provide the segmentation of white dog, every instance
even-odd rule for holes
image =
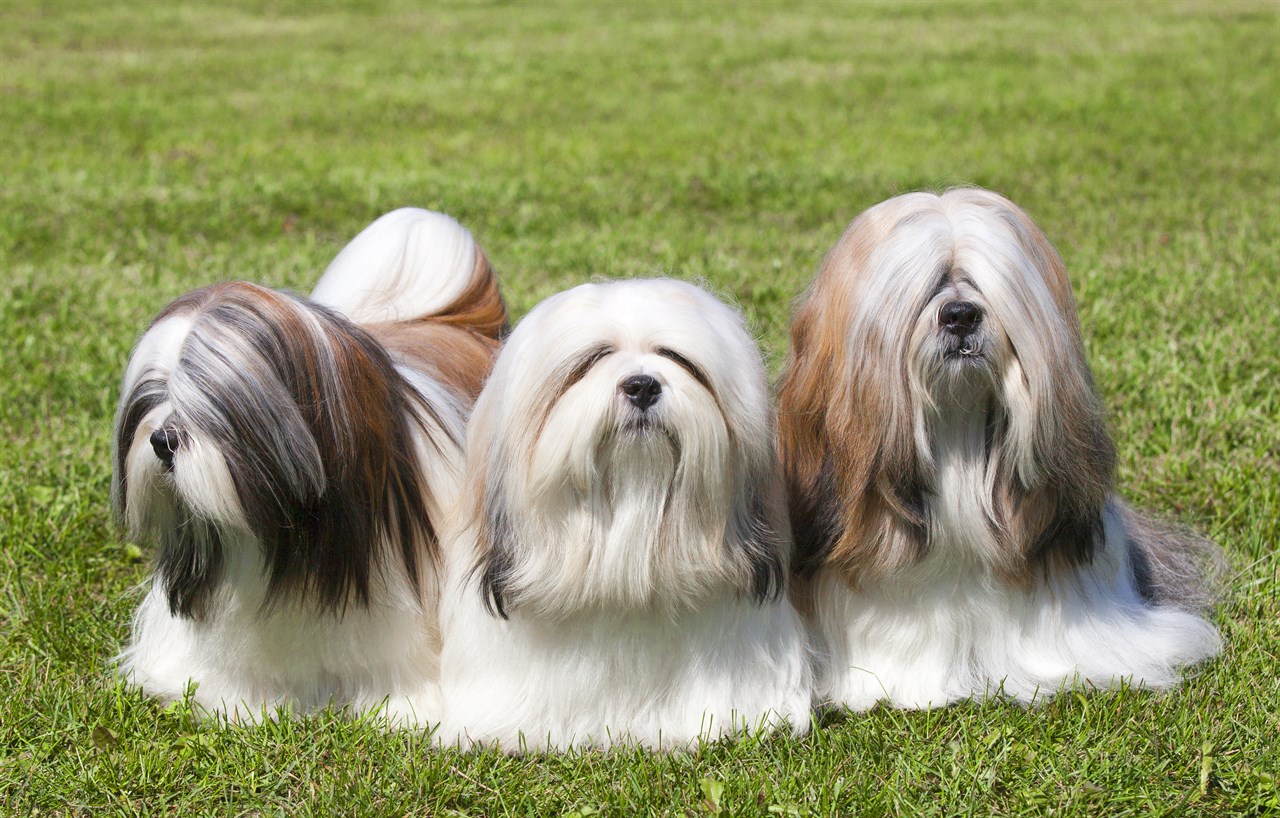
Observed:
[[[487,260],[468,232],[446,215],[404,208],[376,220],[335,259],[309,300],[241,282],[214,285],[185,295],[165,308],[138,342],[127,369],[115,425],[113,506],[132,538],[157,547],[154,581],[135,617],[131,640],[119,659],[122,674],[153,696],[179,699],[194,681],[196,703],[233,719],[254,719],[286,707],[305,711],[331,704],[366,712],[383,706],[393,722],[407,724],[438,720],[437,543],[440,522],[458,499],[464,419],[489,369],[506,315]]]
[[[879,204],[857,217],[830,253],[794,318],[791,356],[780,392],[779,433],[801,573],[799,604],[811,614],[825,654],[816,683],[820,699],[863,710],[882,700],[903,707],[939,706],[961,698],[999,694],[1027,702],[1075,682],[1105,688],[1123,680],[1159,689],[1178,682],[1177,668],[1217,653],[1218,633],[1200,614],[1219,555],[1214,545],[1142,518],[1111,493],[1115,454],[1085,358],[1075,306],[1062,261],[1036,225],[1010,201],[987,191],[961,188],[941,196],[915,192]]]
[[[451,553],[451,576],[441,669],[446,715],[440,732],[445,742],[497,744],[507,751],[632,743],[669,748],[750,728],[807,730],[811,694],[803,625],[783,594],[790,547],[763,362],[740,316],[705,291],[677,280],[649,280],[583,285],[545,300],[518,326],[504,346],[467,430],[468,527]]]

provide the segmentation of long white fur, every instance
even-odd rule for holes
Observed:
[[[1007,223],[971,203],[969,190],[942,195],[912,194],[886,203],[896,206],[909,197],[937,199],[937,211],[900,224],[872,254],[846,337],[846,355],[888,373],[905,372],[907,389],[894,391],[887,424],[909,423],[921,463],[934,482],[927,494],[930,552],[921,562],[885,578],[863,580],[855,590],[833,570],[820,569],[811,589],[815,640],[821,655],[816,680],[817,699],[862,711],[882,701],[901,708],[928,708],[971,697],[1004,696],[1026,702],[1046,698],[1069,684],[1103,689],[1123,683],[1163,689],[1179,683],[1179,668],[1213,656],[1222,647],[1216,628],[1195,612],[1142,599],[1135,585],[1125,528],[1128,510],[1113,496],[1103,513],[1104,531],[1091,562],[1069,570],[1038,571],[1030,589],[1010,586],[995,576],[990,564],[1002,548],[987,527],[997,471],[1013,468],[1026,486],[1038,481],[1037,438],[1052,418],[1059,389],[1091,389],[1074,365],[1068,323],[1075,318],[1060,311],[1029,250]],[[996,382],[986,381],[986,373],[940,368],[936,353],[937,315],[942,304],[960,298],[984,307],[984,341]],[[985,457],[986,406],[993,394],[1004,405],[1010,426],[989,460]],[[972,281],[934,291],[939,269],[962,269]]]
[[[437,722],[441,711],[438,681],[438,580],[431,559],[420,560],[421,592],[416,594],[399,563],[388,559],[372,579],[368,606],[348,605],[343,612],[320,612],[310,603],[269,598],[258,542],[248,529],[222,454],[194,428],[170,475],[164,473],[147,439],[173,409],[167,400],[147,415],[133,437],[126,460],[129,487],[125,521],[130,530],[146,529],[146,515],[175,515],[172,492],[222,534],[227,563],[208,616],[199,621],[173,615],[158,582],[148,590],[134,618],[130,641],[117,659],[121,675],[160,699],[180,699],[194,683],[194,702],[231,720],[252,721],[287,709],[302,713],[333,704],[357,712],[381,712],[393,726],[425,725]],[[443,307],[471,281],[477,248],[467,231],[442,214],[406,208],[381,217],[342,252],[321,281],[326,303],[360,320],[379,320],[392,314],[381,305],[401,287],[407,295],[396,315],[419,315]],[[398,366],[400,373],[437,413],[420,419],[433,443],[416,440],[431,519],[443,527],[457,502],[462,468],[463,406],[449,390],[419,372]],[[188,389],[187,401],[200,401],[199,387],[172,376],[184,345],[191,342],[192,317],[180,313],[155,324],[137,344],[126,373],[123,392],[126,396],[141,377],[161,376],[171,389]],[[298,480],[323,479],[298,448]],[[361,422],[357,407],[341,407],[355,424]],[[284,436],[278,446],[302,445]],[[403,254],[382,251],[388,248],[407,248]],[[431,249],[437,239],[445,250]]]
[[[513,552],[508,620],[486,609],[475,566],[484,502],[451,546],[442,664],[445,717],[439,732],[445,744],[497,744],[509,751],[632,743],[670,748],[751,728],[807,730],[810,681],[803,626],[786,598],[760,603],[744,592],[745,568],[732,544],[743,536],[741,507],[753,493],[778,490],[764,367],[739,315],[694,285],[663,279],[583,285],[547,299],[529,314],[508,339],[469,424],[467,461],[470,491],[482,490],[510,521]],[[619,430],[630,410],[618,387],[625,377],[650,374],[662,384],[661,400],[651,410],[666,431],[631,437]],[[554,372],[599,343],[614,348],[557,400]],[[710,380],[714,395],[679,364],[656,353],[664,347],[694,358]],[[790,557],[784,510],[780,511],[785,561]]]
[[[718,593],[695,609],[667,616],[650,610],[591,609],[547,622],[516,611],[505,621],[482,609],[474,584],[451,588],[441,672],[446,714],[437,735],[446,746],[498,745],[507,753],[636,744],[656,749],[674,749],[743,732],[789,729],[801,734],[809,728],[810,680],[802,624],[788,604],[761,605],[728,593]]]
[[[1112,506],[1104,517],[1107,544],[1090,563],[1071,574],[1055,573],[1027,590],[1007,586],[992,577],[985,564],[964,554],[977,541],[960,534],[954,541],[938,540],[932,556],[888,580],[868,582],[855,592],[834,572],[820,572],[813,590],[813,617],[819,654],[815,685],[818,701],[866,711],[881,701],[909,710],[938,707],[967,698],[1007,697],[1025,702],[1045,700],[1066,686],[1079,684],[1089,689],[1106,689],[1123,682],[1158,689],[1178,684],[1180,667],[1206,659],[1221,649],[1217,629],[1196,614],[1174,607],[1149,605],[1135,591],[1126,550],[1115,546],[1125,538],[1119,510]],[[972,489],[948,480],[948,490],[937,505],[969,515],[983,499]],[[968,532],[963,520],[954,530]]]

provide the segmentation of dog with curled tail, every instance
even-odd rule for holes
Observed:
[[[465,517],[454,545],[443,622],[442,686],[446,714],[439,733],[446,744],[495,745],[509,752],[633,745],[670,749],[745,731],[784,729],[802,733],[809,727],[810,676],[803,624],[785,595],[791,548],[763,362],[739,314],[699,287],[667,278],[582,285],[549,298],[529,313],[508,338],[468,426]]]
[[[331,704],[357,713],[381,710],[395,725],[429,724],[439,719],[438,658],[439,538],[460,491],[464,421],[489,369],[507,316],[487,259],[468,231],[443,214],[406,207],[377,219],[337,256],[308,299],[243,282],[219,283],[182,296],[164,309],[137,343],[127,367],[115,423],[113,501],[116,515],[132,539],[155,548],[154,575],[118,664],[126,679],[159,699],[181,698],[194,683],[194,702],[230,720],[254,720],[286,709],[304,713]]]
[[[1075,683],[1103,689],[1124,682],[1158,689],[1177,684],[1181,668],[1215,655],[1221,647],[1217,630],[1204,616],[1222,560],[1217,547],[1188,532],[1153,521],[1130,508],[1113,492],[1114,450],[1083,348],[1080,325],[1063,261],[1038,227],[1013,202],[983,189],[956,189],[941,195],[913,192],[876,205],[856,218],[829,254],[796,311],[791,330],[792,347],[779,393],[779,440],[798,555],[797,601],[812,621],[820,659],[816,684],[819,700],[862,710],[881,702],[914,709],[997,695],[1028,702]]]

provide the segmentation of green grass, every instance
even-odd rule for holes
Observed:
[[[1280,813],[1280,559],[1280,298],[1280,11],[1274,3],[699,5],[249,5],[86,3],[0,5],[0,811],[13,814],[188,814],[745,815],[916,814],[1215,815]],[[1176,692],[1062,696],[1047,707],[961,706],[923,714],[882,711],[829,720],[805,739],[742,740],[669,755],[628,752],[517,759],[431,750],[423,739],[325,715],[249,729],[212,729],[182,707],[162,708],[114,682],[108,661],[125,637],[148,555],[121,541],[108,516],[108,435],[118,381],[135,335],[161,306],[186,289],[231,276],[305,290],[340,246],[377,214],[406,203],[447,210],[468,225],[490,252],[515,318],[551,292],[591,278],[664,274],[702,280],[747,311],[775,370],[784,354],[789,305],[853,214],[897,192],[965,182],[995,188],[1025,207],[1058,245],[1072,273],[1090,353],[1121,453],[1121,487],[1134,501],[1198,527],[1226,546],[1235,569],[1230,595],[1217,614],[1228,649]]]

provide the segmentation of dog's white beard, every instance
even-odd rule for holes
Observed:
[[[603,484],[593,490],[588,504],[596,510],[586,514],[597,518],[602,527],[600,531],[584,531],[584,541],[596,544],[592,550],[578,555],[591,564],[583,566],[583,585],[596,587],[599,595],[625,601],[642,600],[651,594],[654,586],[654,559],[670,536],[671,521],[667,516],[669,498],[674,486],[677,461],[671,440],[660,434],[631,435],[624,433],[622,437],[613,437],[602,447],[601,458],[606,464]],[[593,523],[588,519],[580,519],[587,527]]]
[[[506,619],[496,617],[481,606],[479,590],[464,577],[448,594],[442,678],[446,705],[439,736],[445,744],[498,743],[507,751],[637,743],[666,749],[754,729],[806,729],[811,687],[804,633],[798,616],[787,601],[756,601],[744,592],[745,569],[727,551],[724,521],[733,502],[734,465],[725,459],[727,436],[721,424],[719,436],[700,440],[714,452],[693,452],[659,428],[589,438],[577,473],[541,481],[524,509]]]
[[[1001,547],[993,535],[988,520],[996,519],[991,500],[998,465],[986,457],[986,412],[975,407],[934,418],[930,431],[934,463],[933,490],[927,500],[930,549],[941,559],[951,562],[986,564],[999,559]]]
[[[661,428],[612,429],[592,435],[579,433],[568,446],[540,443],[536,451],[528,491],[516,501],[521,516],[513,521],[513,539],[519,542],[511,584],[513,600],[545,616],[559,616],[588,607],[678,607],[695,605],[716,587],[740,581],[741,569],[724,546],[724,521],[730,510],[736,465],[728,458],[726,429],[719,422],[696,434],[676,436]],[[558,430],[549,427],[541,440],[554,440]]]

